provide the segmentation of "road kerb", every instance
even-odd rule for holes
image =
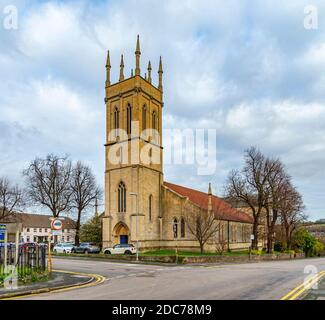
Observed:
[[[50,288],[45,288],[27,291],[23,293],[11,293],[4,295],[1,296],[0,300],[7,300],[23,298],[27,297],[36,296],[45,293],[55,293],[67,291],[89,287],[95,286],[100,284],[104,282],[106,278],[100,275],[94,274],[90,274],[61,270],[53,270],[53,272],[64,273],[91,277],[91,279],[82,284],[61,286]]]
[[[305,284],[305,282],[295,288],[281,298],[280,300],[295,300],[308,290],[315,284],[319,282],[325,275],[325,271],[321,271],[314,276],[309,279]]]

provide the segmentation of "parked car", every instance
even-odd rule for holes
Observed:
[[[100,248],[94,243],[90,243],[89,242],[85,243],[82,243],[78,246],[74,246],[71,251],[71,253],[81,253],[85,254],[92,253],[98,253],[100,252]]]
[[[56,253],[71,253],[73,248],[74,248],[74,245],[71,243],[57,243],[53,248],[53,252]]]
[[[20,249],[21,247],[23,251],[26,251],[31,250],[37,247],[38,245],[38,243],[32,242],[23,242],[25,243],[20,243],[19,245]]]
[[[113,247],[109,248],[106,248],[103,250],[104,254],[122,254],[126,255],[131,254],[136,254],[137,250],[132,244],[118,244]]]

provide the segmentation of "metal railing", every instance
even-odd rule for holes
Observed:
[[[45,271],[47,267],[46,260],[47,246],[38,246],[32,245],[24,244],[19,246],[17,251],[15,245],[7,245],[7,260],[5,264],[5,248],[3,244],[0,248],[0,275],[6,273],[5,266],[12,266],[16,267],[18,274],[22,275],[31,273],[35,271]],[[18,251],[18,257],[16,255]]]

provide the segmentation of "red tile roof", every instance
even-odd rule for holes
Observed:
[[[249,223],[253,223],[253,218],[247,214],[238,210],[234,208],[229,204],[216,196],[212,195],[212,205],[213,209],[220,220],[226,220],[240,222]],[[208,194],[203,192],[181,186],[166,182],[164,182],[164,186],[170,189],[180,195],[188,198],[192,202],[202,208],[206,210],[208,209]]]

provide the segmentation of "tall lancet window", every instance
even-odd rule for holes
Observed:
[[[173,232],[174,238],[178,238],[178,220],[175,218],[173,222]]]
[[[181,237],[184,238],[185,236],[185,220],[182,216],[181,221]]]
[[[147,109],[145,105],[144,104],[142,111],[142,130],[145,130],[146,129],[146,125]]]
[[[157,121],[156,113],[157,112],[153,111],[152,116],[152,129],[156,129],[156,119]]]
[[[118,188],[118,212],[121,213],[125,213],[126,211],[126,189],[125,184],[121,181]]]
[[[119,111],[117,107],[115,107],[114,114],[114,126],[116,136],[118,134],[119,124]]]
[[[149,197],[149,220],[151,223],[152,219],[152,213],[153,201],[153,197],[151,194]]]
[[[127,133],[128,135],[131,134],[132,117],[132,108],[130,104],[128,104],[127,107]]]

